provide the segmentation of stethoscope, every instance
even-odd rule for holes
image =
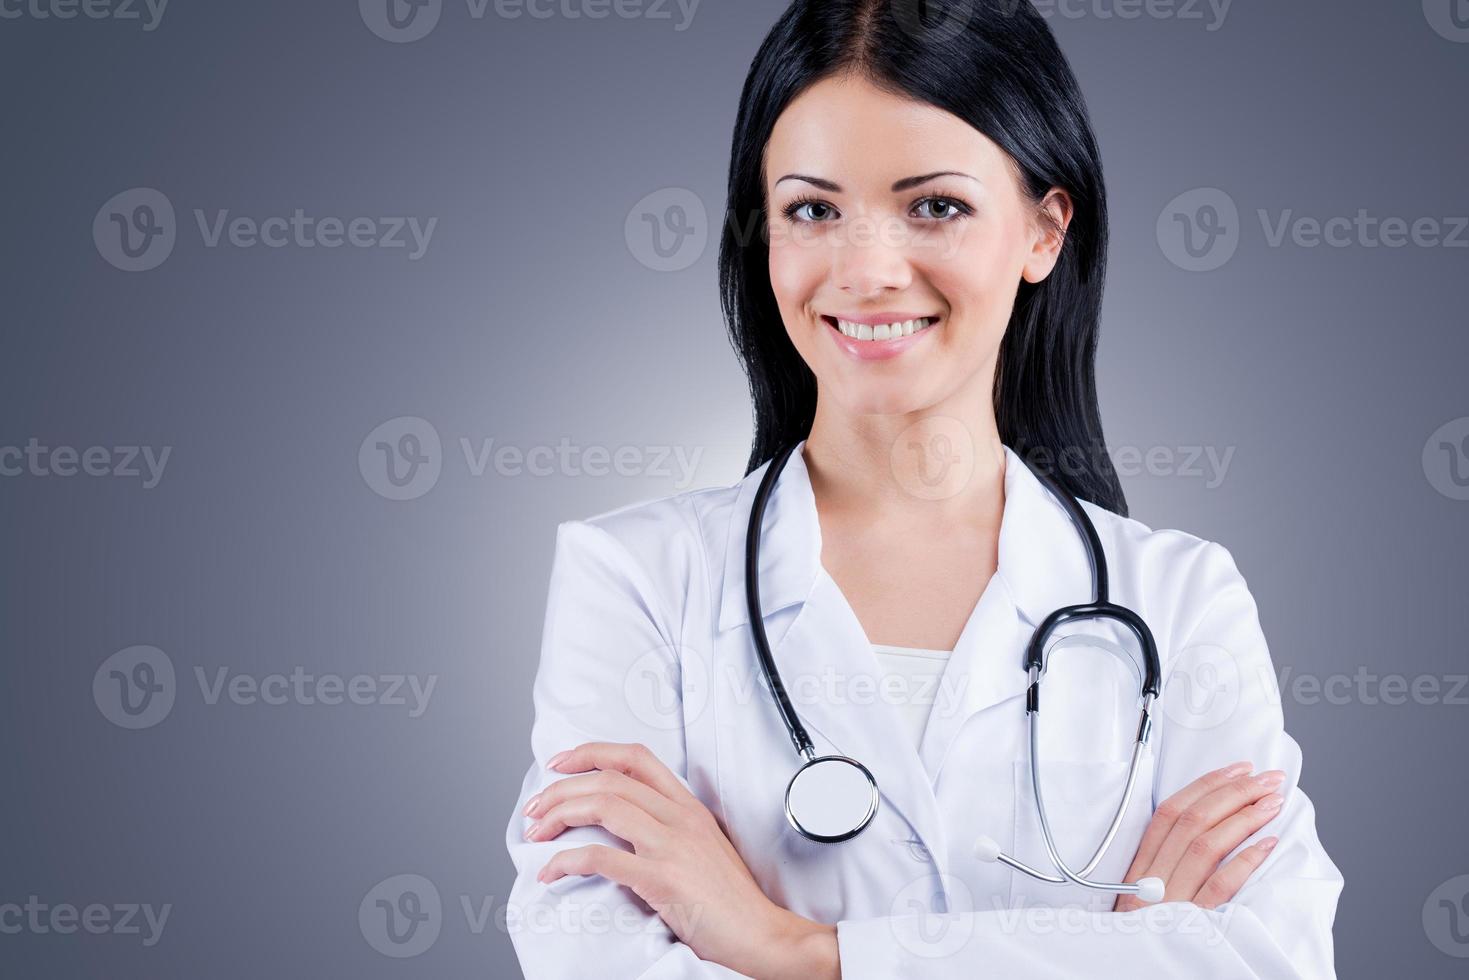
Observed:
[[[1024,664],[1029,679],[1025,709],[1029,725],[1030,772],[1041,830],[1048,854],[1060,877],[1039,871],[1005,853],[992,838],[981,837],[975,853],[983,860],[1001,862],[1036,879],[1058,884],[1069,882],[1091,889],[1135,895],[1148,904],[1163,899],[1164,883],[1154,876],[1132,883],[1091,881],[1089,877],[1113,841],[1134,792],[1138,770],[1152,730],[1152,707],[1159,694],[1159,663],[1154,639],[1146,623],[1133,611],[1108,601],[1108,569],[1096,529],[1076,499],[1049,475],[1027,465],[1065,509],[1083,541],[1090,565],[1095,597],[1092,602],[1058,608],[1039,625],[1027,648]],[[1098,849],[1079,871],[1069,867],[1057,849],[1048,820],[1040,781],[1038,726],[1041,682],[1047,666],[1047,642],[1058,627],[1081,620],[1108,620],[1122,624],[1138,638],[1144,660],[1138,673],[1142,702],[1141,715],[1122,799]],[[753,638],[763,674],[794,746],[804,761],[790,779],[785,796],[785,814],[792,827],[806,838],[821,843],[838,843],[855,837],[870,824],[878,809],[879,794],[875,777],[861,762],[843,755],[817,756],[812,740],[796,714],[783,685],[768,644],[759,597],[758,560],[762,519],[769,494],[798,441],[785,447],[773,458],[761,481],[752,504],[746,543],[746,595]],[[1131,660],[1120,647],[1111,651]]]

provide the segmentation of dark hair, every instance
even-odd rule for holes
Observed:
[[[1094,364],[1106,259],[1107,219],[1100,156],[1077,82],[1051,31],[1028,0],[927,0],[927,15],[918,14],[925,0],[794,0],[765,38],[746,78],[735,126],[729,172],[728,207],[719,256],[721,300],[731,341],[749,379],[757,428],[746,474],[810,432],[816,406],[816,380],[785,332],[770,282],[763,165],[764,150],[780,112],[807,87],[826,77],[854,73],[891,92],[939,107],[968,122],[1007,152],[1017,166],[1023,192],[1037,205],[1052,185],[1067,190],[1075,208],[1057,264],[1041,283],[1020,282],[1012,315],[1000,345],[993,402],[1000,439],[1024,459],[1052,473],[1070,493],[1121,515],[1127,515],[1126,499],[1104,445],[1096,393]]]

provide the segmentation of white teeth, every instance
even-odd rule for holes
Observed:
[[[934,319],[927,317],[895,323],[876,325],[860,324],[838,319],[838,327],[843,334],[854,339],[884,341],[910,335],[931,325]]]

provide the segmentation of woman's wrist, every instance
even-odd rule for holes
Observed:
[[[797,942],[802,951],[797,957],[801,977],[813,980],[840,980],[841,975],[837,929],[835,925],[828,925],[807,920],[809,931]]]
[[[780,909],[773,940],[764,954],[768,965],[757,976],[774,980],[840,980],[841,974],[836,926],[816,922],[784,909]]]

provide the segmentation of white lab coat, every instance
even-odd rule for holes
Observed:
[[[1274,670],[1252,596],[1226,548],[1179,531],[1149,528],[1086,503],[1110,562],[1112,599],[1141,613],[1156,637],[1165,687],[1134,803],[1093,878],[1117,881],[1126,873],[1154,807],[1195,778],[1239,759],[1286,772],[1283,810],[1240,848],[1273,834],[1281,840],[1232,901],[1210,911],[1177,901],[1127,913],[1111,913],[1112,894],[1041,882],[974,856],[975,839],[986,834],[1019,859],[1050,873],[1029,779],[1022,652],[1037,624],[1056,607],[1091,600],[1090,568],[1068,516],[1013,451],[1006,448],[1005,499],[996,572],[962,630],[918,749],[907,739],[862,626],[820,562],[820,528],[801,448],[792,454],[767,503],[759,562],[763,615],[774,658],[819,754],[842,753],[863,762],[879,781],[880,809],[864,833],[840,845],[808,842],[786,824],[782,794],[800,759],[763,684],[748,625],[743,568],[750,503],[768,462],[733,486],[687,492],[559,524],[534,698],[533,757],[505,833],[516,874],[506,924],[527,978],[728,978],[740,974],[695,956],[630,889],[600,876],[569,876],[547,887],[534,878],[554,852],[595,841],[631,849],[600,827],[571,828],[550,842],[525,842],[523,804],[561,775],[543,768],[551,755],[586,741],[642,742],[715,814],[767,896],[800,915],[835,926],[845,980],[905,977],[1333,977],[1332,925],[1343,878],[1317,838],[1312,804],[1300,787],[1302,752],[1284,728]],[[1116,809],[1137,724],[1137,683],[1112,657],[1075,657],[1066,675],[1048,673],[1041,694],[1043,789],[1057,846],[1076,868],[1089,858]]]

